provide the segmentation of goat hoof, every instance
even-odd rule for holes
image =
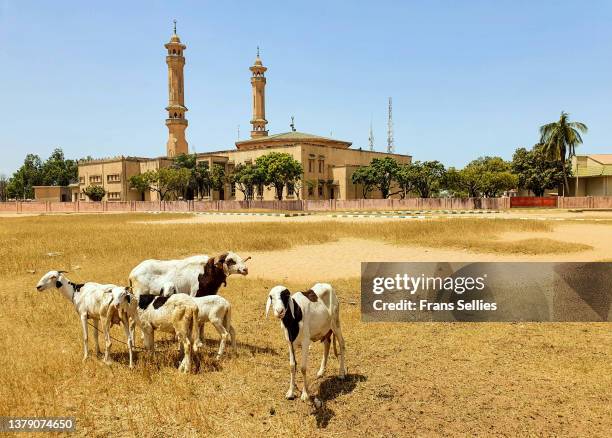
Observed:
[[[295,399],[295,395],[293,391],[289,391],[289,393],[288,391],[285,397],[287,400],[291,400]]]
[[[303,392],[302,391],[301,397],[301,401],[306,402],[310,400],[310,398],[308,394],[309,393]]]
[[[344,380],[346,376],[344,375],[346,374],[341,374],[337,377],[341,380]]]
[[[103,363],[109,366],[112,365],[113,362],[109,359],[105,359],[104,358]]]
[[[317,377],[322,377],[324,375],[325,371],[326,370],[319,370],[317,373]]]

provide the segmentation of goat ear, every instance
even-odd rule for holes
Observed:
[[[288,302],[289,306],[289,309],[291,313],[292,318],[294,318],[295,312],[294,305],[294,301],[290,295],[289,298]]]
[[[271,303],[271,298],[269,295],[268,298],[266,302],[265,317],[266,319],[268,316],[268,315]]]

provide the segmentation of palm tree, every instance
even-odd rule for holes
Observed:
[[[567,177],[566,160],[574,156],[576,146],[583,143],[581,133],[585,133],[589,130],[584,123],[578,122],[570,122],[568,113],[562,112],[559,120],[556,122],[549,123],[540,127],[540,133],[541,137],[540,141],[543,145],[543,151],[550,160],[560,161],[562,164],[564,180],[564,195],[569,192],[569,186]]]

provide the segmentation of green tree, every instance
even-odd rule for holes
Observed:
[[[145,174],[138,174],[130,177],[129,182],[130,187],[138,191],[143,199],[144,201],[144,194],[152,189],[148,179]]]
[[[397,172],[396,171],[395,179],[400,189],[399,193],[401,198],[401,199],[405,199],[409,194],[415,190],[415,186],[417,174],[415,166],[411,163],[406,164],[401,164]]]
[[[413,178],[414,190],[423,198],[428,198],[434,195],[441,187],[443,180],[444,182],[445,170],[443,164],[438,161],[430,161],[420,162],[418,161],[413,163],[413,170],[414,174]]]
[[[441,184],[445,191],[453,197],[473,197],[477,196],[477,191],[474,184],[470,183],[469,185],[465,184],[469,181],[474,181],[469,175],[464,175],[465,169],[456,169],[455,167],[451,167],[446,170],[444,179]]]
[[[388,157],[383,158],[374,158],[369,165],[372,169],[374,173],[374,177],[376,181],[376,186],[384,199],[388,198],[391,195],[390,191],[392,183],[396,178],[400,169],[398,162],[392,158]]]
[[[512,173],[510,164],[499,157],[493,157],[485,156],[472,161],[462,169],[458,171],[454,169],[448,172],[445,179],[445,187],[456,193],[463,193],[470,197],[476,197],[480,196],[489,197],[496,197],[501,195],[504,191],[512,189],[516,187],[518,183],[518,178]]]
[[[261,168],[252,164],[238,164],[232,176],[232,183],[236,184],[236,187],[243,193],[245,200],[250,200],[254,199],[255,187],[264,181]]]
[[[87,195],[89,199],[95,202],[98,202],[102,200],[106,194],[106,193],[105,189],[101,186],[97,185],[90,185],[81,191],[86,195]]]
[[[65,159],[62,149],[56,148],[42,166],[41,170],[42,174],[42,185],[62,186],[66,186],[77,181],[78,179],[78,165],[75,160]]]
[[[512,172],[518,176],[518,187],[524,189],[532,191],[538,197],[544,196],[545,190],[561,186],[564,182],[563,164],[559,161],[552,161],[548,159],[542,144],[536,144],[530,151],[525,148],[520,148],[515,151],[512,162]],[[570,173],[569,162],[566,162],[566,172]]]
[[[196,165],[192,172],[195,180],[197,197],[200,198],[206,194],[210,194],[211,186],[212,184],[210,172],[207,163],[201,162]]]
[[[568,113],[562,112],[558,121],[546,124],[540,127],[540,141],[543,145],[543,150],[546,156],[551,160],[560,161],[562,165],[564,184],[564,189],[563,193],[569,193],[568,173],[567,171],[566,160],[574,156],[576,146],[583,143],[581,133],[587,133],[588,128],[584,123],[578,122],[570,122]]]
[[[263,180],[263,184],[274,188],[276,193],[276,198],[282,200],[284,187],[301,179],[303,174],[303,169],[301,163],[293,158],[290,154],[275,152],[270,153],[256,158],[255,164],[260,170]]]
[[[191,177],[191,172],[187,169],[183,168],[179,169],[173,168],[162,168],[155,170],[150,170],[140,175],[131,177],[130,180],[130,186],[142,192],[151,191],[158,193],[160,200],[166,200],[167,195],[173,193],[177,197],[183,196],[189,184]]]
[[[5,202],[8,198],[8,193],[7,188],[8,184],[8,180],[5,175],[0,175],[0,202]]]
[[[34,193],[33,186],[38,185],[42,185],[43,181],[42,169],[43,164],[39,156],[34,154],[27,154],[22,165],[12,176],[7,185],[7,193],[9,198],[22,199],[34,199]]]
[[[362,186],[362,195],[364,199],[367,199],[368,194],[375,188],[377,184],[376,177],[374,170],[369,166],[364,166],[356,169],[351,177],[353,184],[357,184]]]
[[[170,172],[170,182],[171,190],[174,194],[176,198],[180,198],[187,199],[188,192],[191,188],[193,180],[193,176],[191,170],[184,168],[178,169],[168,169]]]
[[[197,179],[199,175],[197,169],[198,166],[196,154],[181,154],[173,158],[172,168],[178,170],[183,169],[187,169],[189,173],[189,178],[188,183],[181,196],[185,199],[190,200],[194,198],[199,190],[199,185]]]
[[[213,190],[217,191],[221,191],[224,187],[228,180],[226,175],[224,166],[217,164],[213,164],[212,168],[209,173],[210,175],[210,186]]]
[[[393,183],[396,180],[400,167],[397,161],[389,157],[383,158],[374,158],[368,166],[364,166],[358,169],[353,173],[352,178],[353,183],[362,185],[364,199],[371,190],[378,189],[381,193],[382,197],[386,199],[391,195],[390,191]]]

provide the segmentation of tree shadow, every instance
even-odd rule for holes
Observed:
[[[321,408],[316,408],[314,413],[318,429],[319,428],[326,428],[335,414],[333,410],[327,406],[327,401],[333,400],[341,395],[348,394],[354,390],[359,382],[363,382],[367,380],[366,376],[359,374],[347,374],[345,379],[341,379],[337,376],[332,376],[328,377],[320,384],[318,397],[322,403]]]

